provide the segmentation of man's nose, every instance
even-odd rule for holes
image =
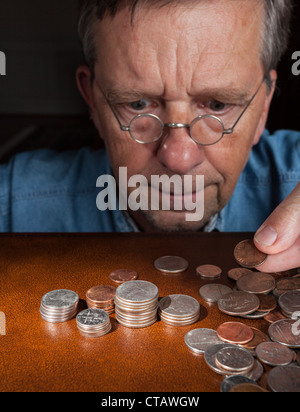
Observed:
[[[170,123],[165,129],[161,144],[157,153],[157,158],[164,167],[175,174],[179,174],[181,175],[188,174],[197,166],[204,162],[205,158],[205,153],[204,148],[193,141],[190,136],[188,127],[172,127]]]

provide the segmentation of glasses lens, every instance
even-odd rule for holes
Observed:
[[[162,122],[159,118],[154,115],[148,114],[143,115],[138,115],[131,121],[130,126],[130,133],[132,138],[138,142],[143,143],[150,143],[158,140],[162,135],[163,130],[164,126]]]
[[[223,136],[224,126],[221,120],[216,117],[208,115],[204,115],[197,118],[191,123],[190,130],[191,136],[193,140],[199,144],[204,145],[211,145],[217,143]]]

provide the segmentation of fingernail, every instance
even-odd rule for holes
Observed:
[[[274,227],[269,226],[265,226],[260,231],[259,230],[255,236],[255,240],[259,243],[265,246],[271,246],[276,242],[278,235],[275,229],[272,228]]]

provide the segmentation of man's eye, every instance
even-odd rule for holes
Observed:
[[[217,101],[211,101],[208,106],[209,106],[209,109],[216,112],[220,112],[226,109],[227,105],[227,104]]]
[[[139,100],[135,102],[130,103],[131,108],[138,111],[141,111],[145,109],[149,106],[149,101],[144,99],[143,100]]]

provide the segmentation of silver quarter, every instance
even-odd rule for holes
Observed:
[[[224,348],[217,352],[215,359],[216,363],[220,368],[231,372],[243,374],[241,373],[247,373],[254,368],[254,359],[248,350],[237,347],[232,348]]]

